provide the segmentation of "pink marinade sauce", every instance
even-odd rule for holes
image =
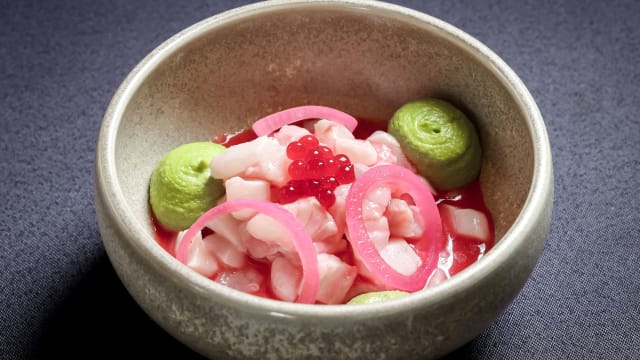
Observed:
[[[453,260],[449,269],[443,269],[448,277],[452,276],[469,266],[483,256],[493,247],[495,234],[493,220],[489,211],[484,202],[478,179],[462,187],[446,191],[440,191],[433,196],[438,205],[447,204],[462,208],[470,208],[481,212],[487,217],[490,233],[489,240],[481,243],[477,240],[470,237],[458,235],[451,232],[451,224],[443,219],[443,237],[440,247],[441,251],[450,246],[453,252]],[[150,210],[155,238],[159,245],[175,258],[175,245],[177,232],[164,229]],[[227,147],[254,140],[257,135],[249,128],[233,134],[221,134],[214,137],[212,141],[223,145]],[[359,118],[357,127],[354,132],[354,136],[359,139],[365,139],[374,132],[378,130],[387,131],[385,123]],[[266,280],[260,290],[254,294],[273,299],[277,299],[270,290],[268,282],[270,270],[268,265],[249,258],[249,263],[264,276]],[[345,251],[344,254],[335,254],[347,263],[353,263],[352,255]],[[203,232],[210,231],[206,228]],[[202,234],[204,238],[208,234]]]

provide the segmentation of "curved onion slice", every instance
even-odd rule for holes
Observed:
[[[284,126],[301,120],[312,119],[325,119],[337,122],[345,126],[352,133],[357,125],[357,120],[350,115],[336,109],[322,106],[309,105],[291,108],[269,115],[255,122],[252,127],[257,136],[263,136],[268,135]]]
[[[303,225],[288,211],[281,206],[271,202],[242,199],[225,202],[209,210],[197,219],[184,235],[180,244],[176,252],[176,257],[181,263],[186,263],[188,249],[192,242],[195,235],[203,229],[209,221],[222,214],[248,208],[264,214],[271,217],[282,225],[290,235],[294,242],[294,245],[301,261],[303,274],[302,279],[302,285],[298,298],[295,302],[304,303],[314,303],[317,296],[319,285],[319,276],[316,252],[311,239],[304,229]]]
[[[424,288],[429,276],[437,265],[436,245],[442,240],[442,230],[441,219],[436,204],[426,181],[406,168],[396,165],[381,165],[369,169],[354,181],[346,198],[346,217],[349,240],[355,252],[373,276],[377,277],[379,281],[394,289],[412,292]],[[383,259],[371,240],[363,220],[362,207],[363,201],[369,189],[385,184],[400,189],[411,196],[419,209],[424,226],[423,234],[414,244],[414,250],[421,260],[421,265],[413,274],[406,276],[396,271]]]

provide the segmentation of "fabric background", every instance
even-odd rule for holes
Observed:
[[[105,254],[96,223],[92,191],[94,151],[102,115],[117,86],[142,57],[174,33],[202,19],[250,1],[161,0],[19,1],[0,0],[0,359],[82,357],[92,354],[128,358],[134,353],[145,353],[145,357],[193,359],[199,358],[153,323],[135,304],[117,278]],[[640,1],[560,1],[456,0],[452,1],[393,1],[446,20],[487,44],[517,72],[533,94],[545,119],[554,156],[556,198],[551,230],[540,261],[525,288],[501,316],[477,338],[452,354],[447,359],[640,359],[640,138],[640,27],[638,23]]]

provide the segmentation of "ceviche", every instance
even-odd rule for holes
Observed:
[[[149,192],[150,205],[158,243],[185,265],[213,281],[250,294],[283,301],[313,304],[354,304],[381,301],[403,296],[442,282],[479,259],[492,247],[494,240],[492,217],[483,201],[478,179],[482,155],[479,138],[474,126],[461,111],[446,101],[429,98],[411,102],[400,107],[389,121],[377,122],[359,119],[333,108],[311,105],[287,109],[256,120],[252,127],[235,134],[214,134],[212,141],[185,144],[169,152],[158,164],[151,177]]]

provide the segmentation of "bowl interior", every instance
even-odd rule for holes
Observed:
[[[534,164],[532,139],[523,108],[502,74],[486,59],[474,54],[470,46],[456,36],[421,21],[410,14],[390,13],[372,15],[370,9],[352,5],[319,3],[300,7],[273,8],[261,14],[246,12],[239,16],[226,15],[195,25],[197,31],[177,35],[172,41],[160,47],[140,68],[130,101],[126,106],[118,128],[115,150],[117,176],[126,204],[152,236],[148,204],[148,181],[154,167],[164,154],[180,144],[211,139],[214,134],[234,132],[247,127],[258,118],[284,108],[306,104],[333,106],[357,117],[387,121],[396,109],[405,102],[426,96],[442,97],[461,107],[475,123],[479,130],[484,153],[481,180],[486,202],[494,218],[497,241],[503,236],[517,217],[529,193]],[[151,235],[144,241],[154,241]]]

